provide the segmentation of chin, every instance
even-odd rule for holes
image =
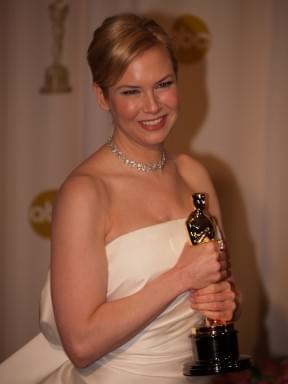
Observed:
[[[170,130],[163,129],[161,130],[155,131],[151,132],[151,131],[145,134],[145,141],[148,143],[146,144],[154,145],[158,145],[163,144],[166,140],[170,133]]]

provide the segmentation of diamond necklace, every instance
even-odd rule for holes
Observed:
[[[163,169],[165,165],[166,161],[166,158],[165,151],[162,152],[161,159],[157,162],[147,164],[133,160],[127,158],[125,154],[117,147],[113,141],[112,136],[110,137],[109,137],[106,143],[109,147],[111,150],[112,154],[122,161],[123,163],[129,167],[137,169],[138,171],[147,172],[151,172]]]

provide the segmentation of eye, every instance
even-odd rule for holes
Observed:
[[[135,95],[139,93],[139,90],[135,89],[126,89],[128,90],[124,90],[120,93],[123,95],[128,96]]]
[[[168,81],[163,81],[157,84],[156,88],[167,88],[171,86],[174,82],[171,80],[166,80]]]

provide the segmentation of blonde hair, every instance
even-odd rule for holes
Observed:
[[[88,49],[87,59],[92,73],[93,81],[101,87],[105,94],[108,87],[114,85],[125,71],[132,60],[141,53],[150,48],[158,45],[165,48],[171,60],[172,65],[176,75],[178,68],[173,46],[172,40],[162,27],[153,20],[134,14],[120,14],[105,19],[100,27],[95,30],[93,37]]]

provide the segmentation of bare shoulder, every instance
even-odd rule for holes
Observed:
[[[209,211],[217,218],[220,225],[221,225],[221,215],[219,203],[215,189],[211,178],[208,171],[204,165],[196,159],[186,154],[180,154],[175,158],[175,162],[179,173],[192,192],[202,192],[208,194],[209,204]]]
[[[61,201],[63,199],[67,200],[82,202],[80,201],[87,202],[97,201],[100,202],[105,203],[106,189],[105,183],[101,177],[87,173],[75,172],[70,175],[63,183],[59,190],[57,199]]]
[[[207,170],[203,164],[194,158],[186,154],[179,154],[175,159],[176,164],[178,171],[188,185],[194,190],[204,188],[203,190],[204,192],[207,188],[210,189],[212,185],[212,182],[209,174]]]
[[[97,225],[97,228],[104,228],[103,236],[104,235],[106,226],[108,226],[107,208],[109,204],[109,195],[106,184],[103,177],[99,173],[90,171],[84,167],[80,167],[80,168],[72,172],[64,182],[58,192],[53,210],[53,221],[60,221],[65,218],[71,225],[71,221],[81,223],[81,220],[87,224],[93,225],[101,223],[101,225]]]
[[[105,172],[101,171],[103,168],[103,156],[102,154],[103,150],[99,150],[86,159],[76,168],[70,174],[63,183],[58,194],[58,201],[62,201],[64,199],[68,201],[86,204],[96,203],[100,207],[105,205],[107,198],[107,187],[105,181]]]

